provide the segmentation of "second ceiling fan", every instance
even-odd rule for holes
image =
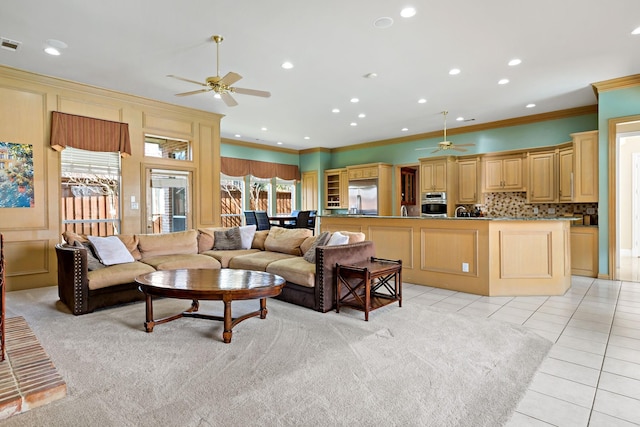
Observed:
[[[230,95],[234,93],[263,97],[271,97],[270,92],[252,89],[233,87],[232,85],[243,77],[234,72],[228,72],[224,77],[220,77],[219,66],[219,44],[223,41],[223,37],[219,35],[213,35],[210,39],[216,43],[216,75],[206,78],[205,82],[201,82],[173,75],[167,76],[205,87],[202,89],[176,94],[176,96],[187,96],[212,91],[219,95],[226,105],[230,107],[238,105],[237,101]]]
[[[439,142],[437,148],[430,153],[435,153],[441,151],[446,150],[467,151],[466,148],[460,148],[463,147],[472,146],[476,145],[472,143],[464,144],[457,144],[457,145],[452,142],[447,140],[447,135],[446,118],[449,111],[442,111],[444,118],[444,136],[443,141]],[[416,148],[416,150],[425,150],[431,148],[425,147],[423,148]]]

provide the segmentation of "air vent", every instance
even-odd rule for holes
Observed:
[[[21,42],[2,37],[0,37],[0,47],[4,49],[12,51],[16,51],[18,49],[21,44]]]

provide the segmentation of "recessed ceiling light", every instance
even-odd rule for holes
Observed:
[[[283,143],[279,141],[275,144],[280,145],[284,144]]]
[[[362,113],[361,113],[357,116],[360,118],[365,118],[366,116],[366,114]]]
[[[373,72],[369,73],[368,73],[363,76],[365,78],[372,79],[377,77],[378,76],[377,73]]]
[[[631,33],[632,35],[636,35],[640,34],[640,27],[638,27],[634,29]]]
[[[461,117],[457,117],[456,120],[457,121],[464,121],[464,117],[460,116]]]
[[[290,69],[294,68],[294,66],[291,62],[287,61],[283,63],[282,63],[281,67],[284,69]]]
[[[236,139],[237,138],[240,138],[242,136],[239,134],[235,134]]]
[[[305,141],[306,140],[310,140],[311,138],[308,136],[304,136]]]
[[[500,80],[499,79],[498,84],[503,85],[507,84],[509,83],[509,79],[504,78]]]
[[[269,130],[265,127],[262,127],[261,129],[262,131],[266,131]]]
[[[354,97],[355,98],[351,98],[350,101],[352,103],[358,103],[359,101],[359,99]]]
[[[513,59],[508,62],[509,67],[510,66],[515,66],[521,64],[522,61],[520,59],[516,58]]]
[[[450,76],[451,75],[458,75],[461,71],[461,70],[457,68],[454,68],[449,71]]]
[[[381,17],[376,19],[373,23],[374,27],[381,29],[388,28],[393,25],[393,19],[389,17]]]
[[[403,9],[402,9],[400,13],[401,17],[405,18],[409,18],[415,16],[416,12],[416,9],[412,7],[407,7]]]
[[[60,53],[56,48],[49,46],[44,49],[44,51],[48,54],[54,56],[59,56],[60,54]]]
[[[405,127],[406,128],[402,128],[401,131],[403,132],[407,132],[409,129]]]
[[[333,108],[335,109],[332,109],[332,113],[338,113],[341,111],[337,108]]]
[[[530,103],[526,105],[526,108],[533,108],[537,105],[533,103]]]
[[[423,98],[422,98],[418,100],[418,103],[423,104],[427,102],[427,100]]]
[[[351,121],[350,126],[354,127],[357,126],[357,123],[355,122],[352,122]]]

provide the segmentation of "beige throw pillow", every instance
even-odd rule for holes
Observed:
[[[312,235],[312,230],[302,228],[296,229],[287,229],[279,227],[271,227],[268,235],[265,241],[265,250],[300,256],[301,254],[300,246],[306,238]]]

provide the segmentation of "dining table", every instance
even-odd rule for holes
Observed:
[[[280,215],[270,216],[268,218],[270,223],[274,225],[280,226],[284,226],[288,223],[295,223],[297,219],[297,216],[293,216],[289,214],[278,214]]]

